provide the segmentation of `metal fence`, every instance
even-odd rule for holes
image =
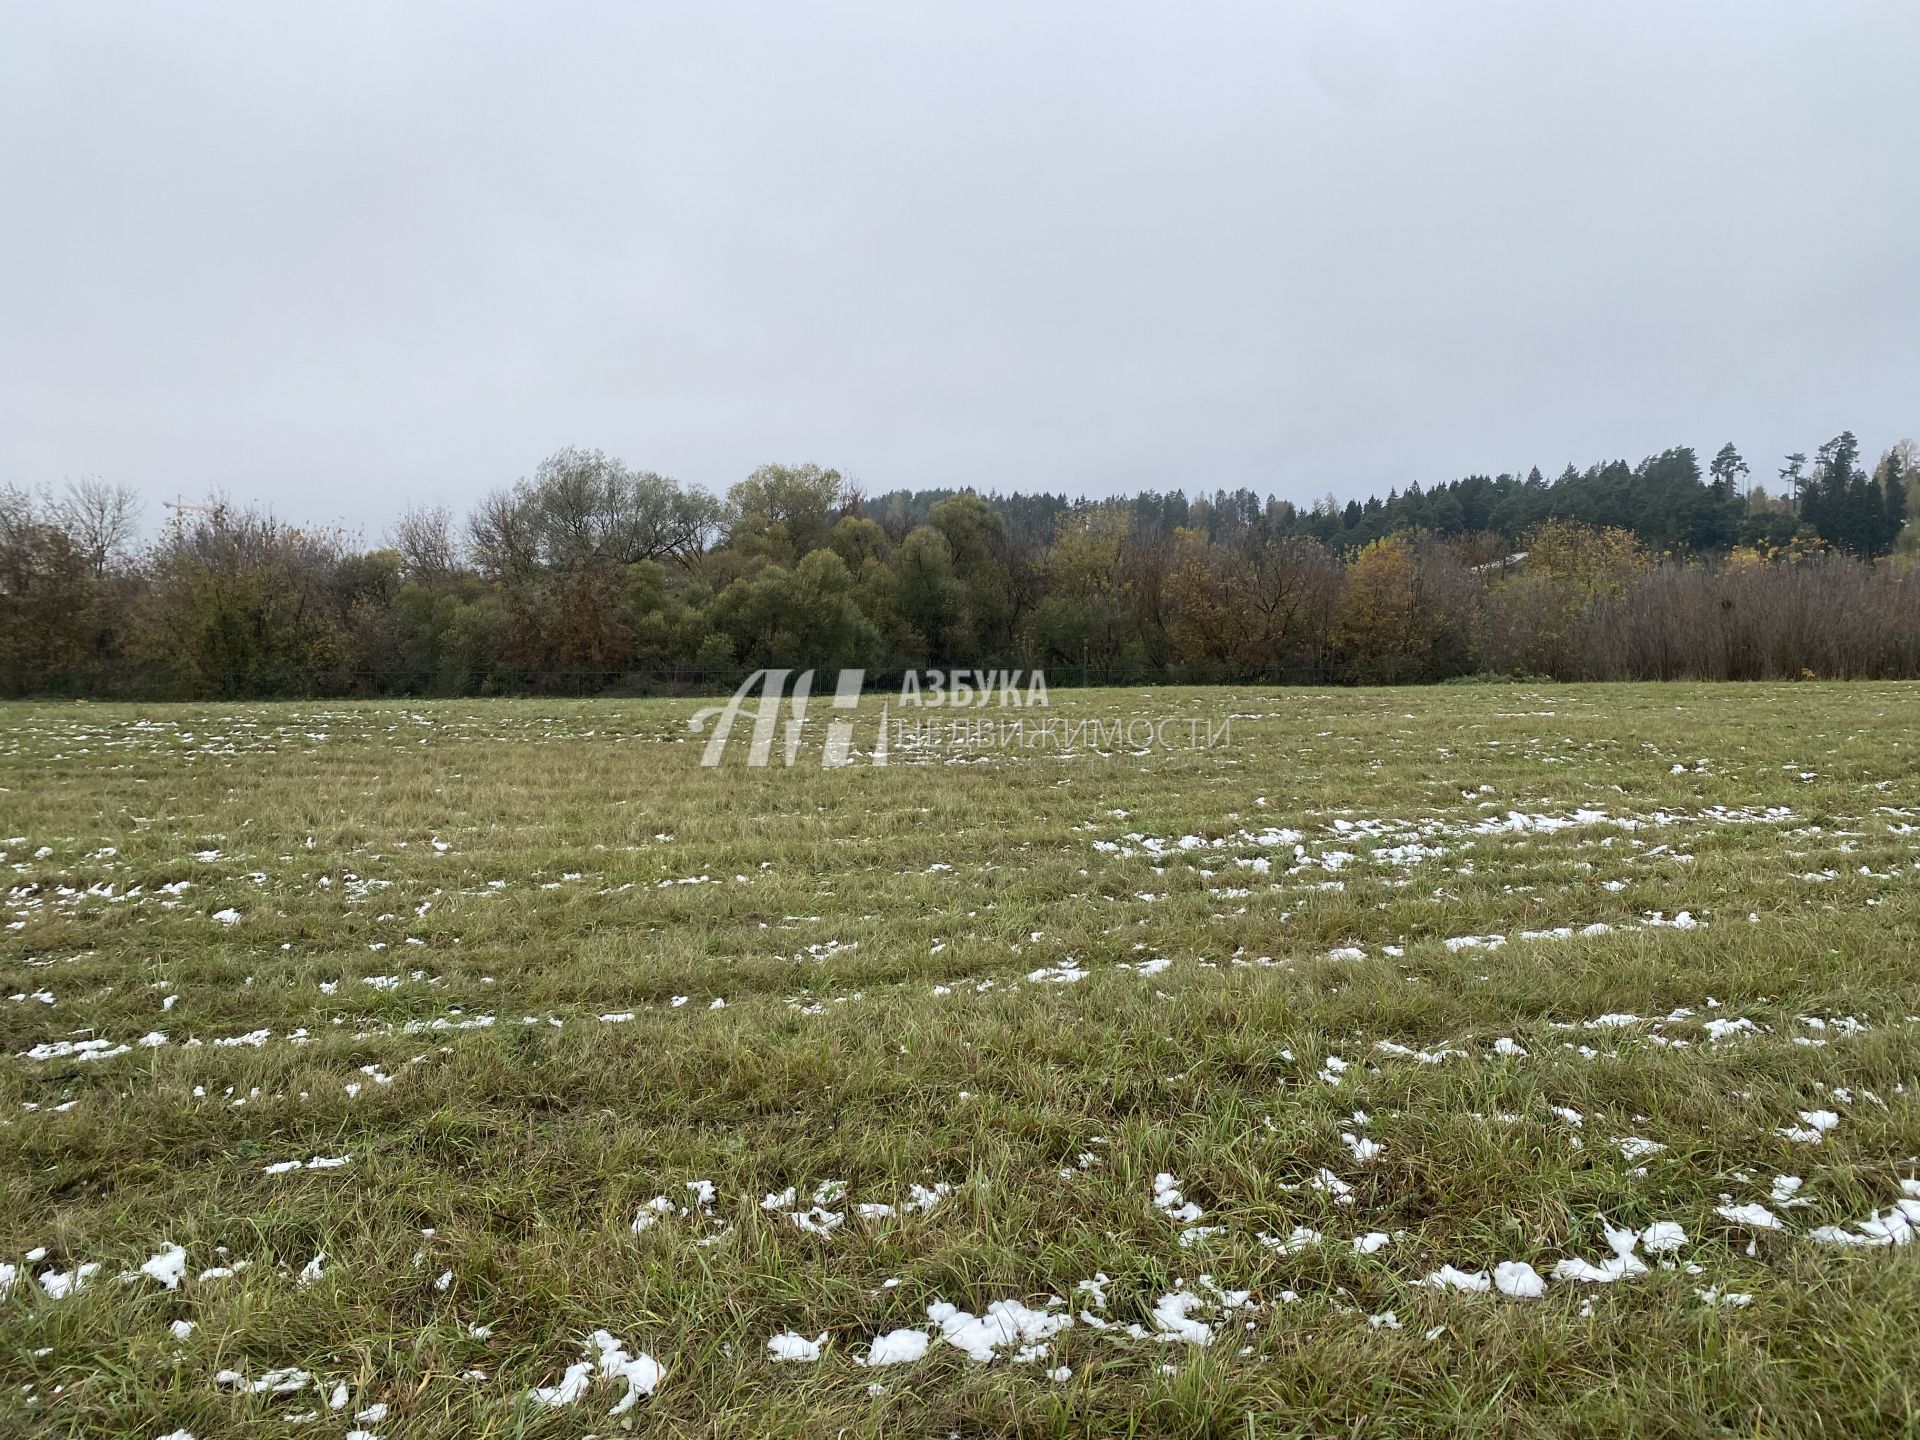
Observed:
[[[718,668],[683,666],[618,670],[498,668],[479,674],[451,674],[443,670],[402,668],[275,668],[269,671],[200,672],[190,675],[156,669],[106,666],[94,671],[0,677],[0,696],[13,699],[164,701],[268,699],[560,697],[653,697],[730,695],[755,669],[749,665]],[[1050,689],[1225,684],[1320,685],[1335,683],[1324,667],[1311,665],[1258,668],[1201,667],[1186,665],[1098,665],[1082,663],[1040,667]],[[866,667],[866,688],[878,691],[898,690],[905,675],[943,667]],[[1032,667],[991,667],[1031,674]],[[830,662],[814,668],[829,672],[841,668]]]

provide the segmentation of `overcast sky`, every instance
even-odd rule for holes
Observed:
[[[1784,454],[1851,427],[1871,460],[1920,421],[1920,5],[1796,0],[1633,3],[901,3],[132,3],[47,3],[0,8],[0,482],[30,485],[95,474],[136,484],[150,501],[217,488],[302,521],[342,520],[375,536],[405,503],[466,503],[572,443],[719,490],[770,459],[834,464],[867,488],[958,486],[1090,493],[1245,486],[1301,501],[1455,477],[1736,442],[1768,480]]]

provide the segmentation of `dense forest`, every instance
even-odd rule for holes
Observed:
[[[424,508],[401,514],[378,546],[223,501],[174,506],[156,537],[142,541],[139,500],[128,488],[86,481],[59,494],[0,488],[0,689],[15,695],[174,697],[638,692],[728,685],[756,666],[863,666],[880,674],[947,666],[1046,668],[1051,683],[1235,679],[1351,683],[1429,682],[1469,676],[1715,679],[1920,676],[1920,528],[1907,527],[1920,453],[1905,440],[1868,468],[1850,432],[1784,462],[1770,488],[1729,443],[1704,468],[1689,447],[1559,474],[1483,475],[1310,509],[1250,492],[1148,492],[1117,500],[905,489],[872,496],[820,465],[766,465],[718,496],[591,451],[561,450],[520,483],[484,496],[466,516]]]

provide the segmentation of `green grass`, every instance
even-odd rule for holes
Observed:
[[[676,701],[0,707],[0,847],[13,874],[0,941],[0,1257],[20,1271],[0,1310],[0,1434],[342,1436],[379,1402],[378,1436],[751,1435],[1911,1435],[1920,1424],[1920,1247],[1832,1246],[1809,1235],[1894,1207],[1920,1153],[1918,687],[1813,685],[1054,692],[1054,716],[1232,715],[1230,745],[1198,754],[996,753],[969,765],[896,753],[889,767],[703,768]],[[1623,1228],[1678,1221],[1690,1242],[1646,1273],[1606,1286],[1551,1280],[1537,1301],[1416,1285],[1434,1269],[1609,1256],[1601,1219]],[[1045,1304],[1104,1273],[1107,1308],[1051,1337],[1044,1358],[977,1363],[941,1337],[928,1305]],[[657,1393],[610,1418],[624,1385],[602,1379],[571,1409],[533,1405],[603,1328],[665,1367]],[[1153,1339],[1155,1301],[1208,1275],[1249,1304],[1194,1312],[1217,1330],[1206,1347]],[[1187,1246],[1152,1192],[1166,1171],[1219,1231]],[[712,1181],[713,1211],[631,1228],[648,1199]],[[790,1222],[822,1181],[846,1181],[843,1225],[822,1237]],[[241,1396],[214,1376],[291,1367],[317,1377],[298,1394]],[[869,1341],[901,1327],[932,1335],[919,1363],[864,1368]],[[168,1242],[188,1251],[183,1285],[120,1281]],[[134,1048],[103,1059],[28,1059],[30,1046],[93,1038]],[[864,1220],[855,1204],[905,1202],[913,1184],[952,1187],[932,1210]],[[817,1364],[770,1364],[770,1336],[828,1336]],[[53,1300],[32,1276],[100,1264],[79,1292]],[[1567,816],[1584,806],[1607,819],[1496,832],[1500,816]],[[1818,1146],[1778,1135],[1819,1109],[1840,1117]],[[1760,1234],[1716,1212],[1758,1201],[1784,1224]],[[266,1175],[275,1161],[351,1155],[343,1168]],[[1379,1043],[1466,1052],[1434,1065],[1378,1049]],[[1286,1254],[1261,1242],[1299,1226],[1325,1239]],[[1519,932],[1600,924],[1607,934],[1526,941]],[[1801,1206],[1770,1199],[1777,1175],[1802,1176]],[[1442,853],[1385,862],[1371,852],[1414,843]],[[1029,980],[1072,957],[1084,980]],[[1358,1161],[1342,1132],[1385,1146]],[[1629,1160],[1622,1137],[1666,1147]]]

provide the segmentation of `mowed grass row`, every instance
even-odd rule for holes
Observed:
[[[0,847],[12,872],[0,985],[0,1260],[16,1268],[0,1313],[0,1425],[53,1435],[829,1433],[1908,1433],[1914,1423],[1920,1247],[1820,1241],[1898,1211],[1920,1154],[1914,686],[1055,691],[1056,717],[1232,717],[1230,743],[1202,754],[1015,750],[822,771],[811,747],[789,768],[702,770],[689,702],[5,707],[0,718]],[[572,1405],[541,1403],[600,1329],[664,1369],[655,1391],[615,1416],[626,1381],[598,1376]],[[1057,1320],[975,1359],[927,1311],[1050,1302]],[[1611,1285],[1552,1278],[1559,1262],[1614,1256],[1606,1236],[1672,1223],[1687,1237]],[[1539,1299],[1419,1284],[1444,1266],[1485,1272],[1506,1261],[1548,1278]],[[907,1329],[931,1342],[917,1361],[867,1366],[876,1338]],[[177,1289],[137,1271],[171,1245],[186,1252]],[[770,1338],[823,1341],[814,1361],[774,1362]]]

